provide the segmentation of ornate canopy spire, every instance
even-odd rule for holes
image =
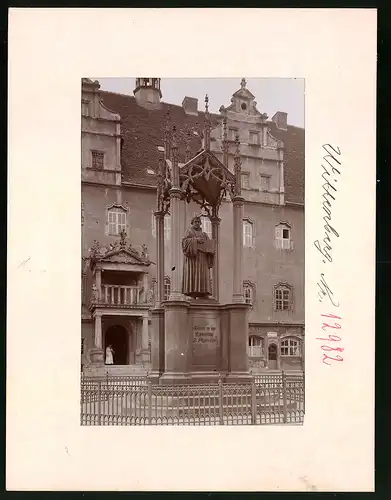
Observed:
[[[222,143],[223,159],[223,163],[228,169],[228,158],[229,148],[228,137],[227,120],[227,116],[226,109],[222,106],[219,111],[223,114],[222,131]]]
[[[205,105],[204,126],[204,149],[206,150],[210,150],[210,140],[211,124],[211,120],[209,110],[209,99],[207,94],[205,97]]]
[[[172,136],[171,125],[171,113],[169,108],[166,114],[166,122],[164,136],[165,159],[170,159],[171,157],[171,140]]]

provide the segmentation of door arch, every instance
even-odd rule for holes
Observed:
[[[277,346],[275,343],[271,343],[268,347],[268,368],[271,369],[277,369]]]
[[[115,365],[127,365],[129,361],[129,335],[125,327],[118,325],[114,325],[107,328],[105,335],[105,351],[108,345],[112,346],[114,353],[113,357],[113,361]]]

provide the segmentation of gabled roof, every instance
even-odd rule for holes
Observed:
[[[157,175],[150,175],[147,170],[157,172],[159,158],[162,154],[157,148],[164,146],[163,142],[167,113],[169,109],[172,122],[176,124],[179,149],[178,150],[179,161],[184,163],[186,142],[189,132],[191,139],[190,147],[193,156],[203,148],[201,140],[204,121],[204,113],[199,111],[198,116],[186,114],[183,107],[162,102],[160,109],[150,110],[138,105],[134,97],[105,91],[100,91],[101,98],[106,107],[121,116],[121,133],[123,140],[121,160],[122,166],[123,181],[138,185],[155,187],[157,183]],[[269,125],[273,136],[283,141],[285,148],[285,160],[284,164],[286,200],[295,203],[304,203],[304,129],[288,126],[288,131],[278,130],[274,123],[270,121]],[[211,115],[212,127],[216,126],[221,118],[220,115]]]
[[[107,251],[101,254],[97,253],[94,254],[91,259],[91,268],[95,267],[97,263],[103,264],[110,263],[117,263],[133,265],[142,266],[149,266],[151,263],[148,258],[143,257],[140,253],[135,250],[131,249],[123,248],[115,248],[115,249]]]

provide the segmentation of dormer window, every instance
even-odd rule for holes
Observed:
[[[238,130],[234,128],[229,128],[228,131],[228,140],[233,141],[235,141],[236,137],[236,135],[238,132]]]
[[[103,169],[104,167],[104,152],[95,150],[91,150],[91,162],[92,168],[97,169]]]
[[[244,102],[242,102],[241,104],[241,108],[244,112],[247,108],[247,104]]]
[[[241,175],[241,185],[242,189],[249,189],[250,187],[250,176],[248,172],[243,172]]]
[[[250,142],[249,140],[250,144],[255,144],[255,145],[259,144],[260,141],[259,140],[260,136],[259,132],[250,132],[249,136]]]
[[[265,175],[261,175],[260,178],[260,187],[261,191],[269,191],[270,189],[270,176]]]

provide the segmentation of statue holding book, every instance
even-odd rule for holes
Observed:
[[[209,238],[207,234],[202,231],[200,216],[195,216],[191,221],[191,226],[186,233],[182,241],[182,248],[184,255],[184,265],[182,283],[182,293],[193,298],[207,297],[212,295],[210,275],[210,269],[214,266],[215,246],[215,241]]]

